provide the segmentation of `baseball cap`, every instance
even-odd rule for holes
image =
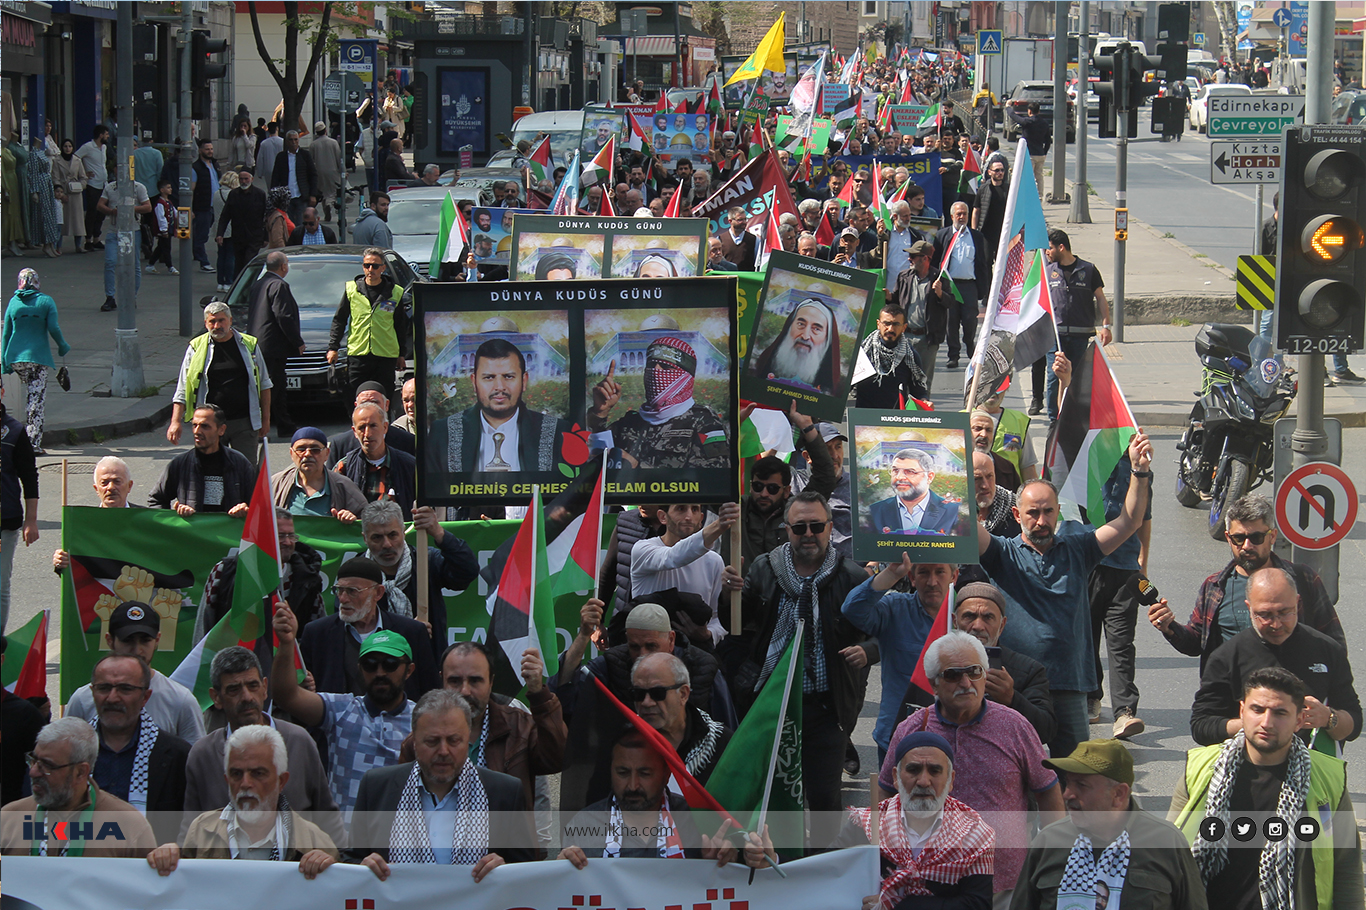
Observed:
[[[411,661],[412,657],[411,647],[406,639],[400,634],[391,630],[379,629],[367,636],[361,643],[359,654],[362,657],[370,653],[385,654],[406,659]]]
[[[933,251],[933,245],[924,240],[919,240],[904,250],[913,256],[922,255],[930,255]]]
[[[625,618],[625,629],[629,630],[634,629],[658,632],[667,632],[671,630],[671,624],[668,614],[661,605],[650,603],[641,603],[632,608]]]
[[[817,427],[823,441],[827,443],[836,439],[847,441],[849,440],[842,427],[834,423],[828,422],[818,422]]]
[[[860,237],[860,233],[857,229],[850,227],[846,227],[841,231],[840,236],[841,239],[847,236],[857,239]]]
[[[147,604],[139,601],[128,601],[121,604],[110,616],[109,625],[109,632],[122,641],[136,634],[146,634],[154,639],[160,632],[160,618]]]
[[[1045,759],[1042,764],[1055,770],[1078,774],[1099,774],[1117,782],[1133,785],[1134,780],[1133,759],[1127,748],[1117,739],[1081,741],[1068,757],[1059,759]]]
[[[395,125],[392,121],[386,120],[379,124],[381,128],[395,128]]]

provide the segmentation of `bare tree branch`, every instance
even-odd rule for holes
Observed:
[[[269,53],[264,41],[259,22],[255,2],[247,2],[248,9],[258,54],[266,66],[270,74],[282,91],[284,87],[284,78],[280,73]]]

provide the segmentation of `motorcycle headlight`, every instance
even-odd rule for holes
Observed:
[[[1240,416],[1247,420],[1256,420],[1256,413],[1253,407],[1240,397],[1240,396],[1232,396],[1235,407]]]

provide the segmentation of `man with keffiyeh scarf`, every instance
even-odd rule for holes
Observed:
[[[862,350],[875,372],[854,385],[855,407],[895,409],[903,407],[911,398],[925,398],[929,396],[927,376],[913,347],[913,336],[907,333],[907,320],[905,311],[898,304],[889,302],[882,307],[876,327],[861,343]]]
[[[536,860],[535,833],[527,822],[531,811],[525,803],[521,783],[512,776],[482,768],[468,760],[473,712],[468,702],[454,690],[438,689],[426,693],[413,709],[412,736],[416,761],[368,770],[360,782],[347,857],[368,867],[382,882],[390,876],[390,864],[413,863],[468,865],[475,883],[501,864]]]
[[[1063,796],[1069,816],[1044,828],[1033,840],[1013,895],[1012,910],[1071,906],[1100,907],[1102,895],[1113,906],[1122,906],[1123,910],[1204,909],[1207,905],[1198,869],[1179,830],[1174,825],[1140,809],[1131,793],[1134,779],[1133,760],[1125,746],[1116,739],[1083,741],[1067,758],[1044,760],[1044,764],[1067,775]]]
[[[1364,907],[1360,841],[1342,760],[1306,746],[1294,732],[1305,723],[1306,685],[1289,670],[1273,666],[1255,670],[1246,677],[1239,707],[1242,729],[1229,741],[1189,751],[1184,776],[1173,797],[1168,819],[1180,827],[1190,844],[1211,908],[1261,907],[1265,910],[1339,910]],[[1243,814],[1255,819],[1250,839],[1240,844],[1228,841]],[[1283,818],[1281,840],[1267,839],[1263,819]],[[1219,819],[1225,832],[1221,838],[1207,839],[1211,818]],[[1301,840],[1300,824],[1314,820],[1318,836]]]
[[[868,577],[861,565],[840,556],[830,545],[832,513],[824,496],[807,490],[788,498],[785,513],[788,542],[758,557],[749,569],[741,596],[749,658],[736,670],[734,694],[738,706],[751,704],[794,634],[798,618],[806,621],[802,715],[803,719],[802,755],[803,783],[807,803],[812,812],[809,842],[814,848],[828,848],[840,827],[840,791],[846,739],[854,729],[865,695],[868,671],[868,653],[861,645],[868,637],[843,617],[840,608],[851,591]]]
[[[918,907],[924,898],[937,906],[988,907],[992,901],[995,833],[972,808],[952,798],[954,753],[951,743],[936,733],[921,730],[902,739],[895,754],[898,794],[879,803],[877,837],[874,833],[871,809],[852,809],[836,845],[880,844],[883,878],[880,893],[863,898],[863,910],[896,910]]]

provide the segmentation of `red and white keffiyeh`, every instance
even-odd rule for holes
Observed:
[[[881,907],[890,910],[909,895],[928,896],[932,894],[925,882],[930,881],[952,884],[969,875],[993,875],[995,833],[973,809],[950,796],[946,798],[939,827],[917,856],[911,850],[899,794],[883,801],[879,808],[879,843],[882,854],[895,865],[895,870],[881,883]],[[852,809],[854,819],[862,826],[871,843],[873,839],[871,825],[871,810]]]

